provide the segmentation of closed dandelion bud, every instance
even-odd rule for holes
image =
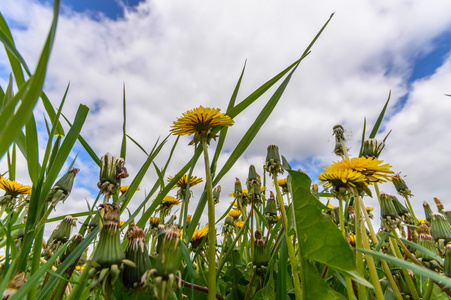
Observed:
[[[431,220],[431,234],[433,238],[437,241],[440,239],[444,239],[447,243],[451,238],[451,226],[447,220],[445,216],[439,213],[432,213]]]
[[[397,211],[390,195],[383,193],[382,192],[380,196],[381,204],[381,217],[383,218],[390,217],[394,218],[399,217]]]
[[[451,244],[448,244],[447,246],[446,244],[445,255],[444,272],[447,277],[451,277]]]
[[[380,196],[381,206],[381,227],[387,230],[390,230],[396,228],[401,221],[401,218],[400,218],[394,205],[392,199],[390,195],[383,193],[382,192]]]
[[[47,202],[52,202],[52,205],[56,205],[59,201],[65,201],[69,195],[72,189],[75,176],[79,171],[79,169],[73,168],[60,178],[55,184],[47,196],[46,199]]]
[[[69,244],[63,254],[61,255],[60,260],[61,263],[68,257],[83,240],[84,239],[82,235],[78,234],[74,236],[74,237]]]
[[[135,263],[136,267],[125,265],[123,272],[123,284],[127,287],[131,288],[140,285],[141,279],[145,272],[151,269],[151,264],[148,252],[148,247],[146,241],[146,236],[143,230],[137,226],[133,226],[128,229],[127,234],[128,242],[125,251],[125,258]]]
[[[248,192],[253,194],[254,195],[254,199],[255,201],[255,197],[259,198],[261,194],[261,186],[260,177],[256,172],[255,167],[254,165],[250,165],[249,170],[247,185]]]
[[[417,242],[419,245],[424,247],[434,253],[438,255],[439,253],[435,245],[435,244],[434,240],[432,236],[427,234],[420,234]],[[420,250],[416,249],[415,255],[419,260],[420,258],[424,261],[429,261],[434,259],[434,258],[425,253]]]
[[[405,223],[412,224],[414,223],[414,220],[410,213],[410,211],[403,205],[400,202],[395,196],[391,196],[392,200],[398,214]]]
[[[269,199],[267,200],[264,215],[266,220],[269,226],[271,226],[278,222],[277,210],[277,206],[273,192],[271,190]]]
[[[223,233],[224,235],[228,235],[233,233],[235,227],[234,224],[234,220],[231,216],[227,216],[225,219],[223,227]]]
[[[451,225],[451,210],[447,209],[444,209],[442,212],[447,218]]]
[[[100,174],[100,180],[98,186],[102,193],[111,195],[116,193],[120,190],[122,178],[127,178],[128,176],[127,170],[124,166],[125,162],[122,158],[113,156],[109,153],[108,153],[102,157],[102,160]]]
[[[59,242],[64,243],[68,241],[72,232],[72,228],[76,226],[77,218],[73,218],[72,216],[66,216],[63,220],[52,233],[49,239],[49,243],[54,241],[58,241]]]
[[[424,212],[425,212],[426,219],[429,223],[431,222],[432,210],[429,205],[425,200],[423,203]]]
[[[90,220],[89,225],[88,223],[89,232],[91,231],[95,228],[100,224],[100,214],[94,214]]]
[[[340,125],[338,124],[333,127],[333,133],[335,136],[335,147],[333,152],[337,155],[341,157],[344,153],[341,142],[342,140],[344,141],[345,140],[344,135],[344,128]]]
[[[162,246],[164,239],[167,230],[165,225],[159,223],[157,231],[158,236],[156,250],[157,253],[160,253],[160,250]]]
[[[444,207],[442,203],[439,199],[434,197],[434,201],[436,204],[438,211],[438,212],[443,213]]]
[[[213,189],[213,196],[214,204],[218,204],[219,202],[221,190],[221,186],[218,186]]]
[[[378,158],[380,154],[385,146],[385,145],[384,141],[378,141],[375,139],[368,139],[364,141],[363,146],[362,152],[362,156]]]
[[[255,230],[254,250],[253,261],[253,267],[254,271],[257,275],[261,275],[266,273],[266,270],[264,270],[268,263],[268,259],[267,258],[261,232],[257,230],[256,232]]]
[[[159,253],[157,258],[155,267],[157,271],[157,275],[162,276],[165,278],[171,274],[175,273],[177,270],[176,258],[179,247],[178,244],[180,240],[180,235],[177,231],[173,229],[169,229],[164,237],[160,253]]]
[[[2,300],[6,300],[11,298],[26,282],[27,280],[26,272],[25,274],[23,271],[21,271],[9,281],[4,291],[2,296]]]
[[[394,185],[396,189],[399,194],[405,197],[412,196],[411,192],[408,188],[405,182],[401,177],[399,174],[392,176],[392,182]]]
[[[265,167],[264,165],[265,170],[271,174],[278,173],[283,173],[283,168],[282,168],[280,156],[278,147],[275,145],[269,145],[267,149],[267,153]]]
[[[237,177],[235,183],[234,188],[234,196],[238,201],[242,201],[243,194],[242,191],[242,186],[240,181]]]
[[[97,262],[100,266],[105,267],[121,263],[125,256],[120,241],[120,232],[119,228],[120,212],[120,207],[118,203],[110,204],[106,203],[99,206],[104,212],[103,219],[103,226],[100,232],[99,240],[92,256],[92,261]]]

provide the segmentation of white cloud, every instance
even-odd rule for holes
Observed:
[[[447,110],[451,100],[443,96],[451,72],[447,62],[434,76],[413,85],[406,105],[401,112],[393,111],[393,105],[409,91],[406,81],[412,68],[412,60],[420,54],[430,50],[434,38],[448,29],[451,19],[446,1],[430,3],[420,1],[402,2],[339,2],[334,1],[308,2],[291,1],[277,2],[262,1],[254,2],[147,1],[126,12],[124,18],[116,21],[102,18],[98,22],[66,8],[60,17],[55,44],[51,58],[45,89],[54,104],[58,104],[69,81],[71,85],[64,112],[72,120],[80,102],[92,108],[82,133],[100,157],[107,152],[119,154],[122,129],[122,84],[126,85],[128,133],[149,151],[157,138],[166,136],[173,121],[185,111],[199,105],[219,107],[225,109],[245,60],[247,65],[238,102],[300,56],[302,52],[333,11],[336,15],[294,75],[278,106],[244,156],[222,182],[224,196],[232,189],[235,175],[245,182],[249,163],[261,167],[268,144],[275,143],[287,159],[300,162],[310,157],[316,169],[337,159],[333,155],[332,125],[342,123],[350,135],[351,154],[357,155],[364,116],[369,128],[375,121],[388,95],[392,90],[392,101],[387,113],[392,117],[385,125],[393,131],[388,141],[384,158],[405,174],[414,194],[423,201],[437,195],[450,207],[451,201],[446,199],[445,173],[449,166],[445,151],[449,147]],[[32,1],[5,0],[2,11],[7,20],[17,25],[13,32],[19,50],[33,69],[50,23],[52,9]],[[264,104],[259,102],[237,118],[226,142],[225,149],[233,149]],[[168,170],[168,175],[176,173],[188,160],[194,149],[187,146],[188,138],[182,137]],[[127,166],[131,175],[135,175],[146,156],[129,141]],[[79,183],[94,187],[97,175],[88,168],[80,173]],[[156,161],[161,168],[167,159],[173,139],[172,137]],[[151,170],[141,186],[148,191],[157,178]],[[68,205],[74,208],[77,201],[84,203],[85,194],[77,194]],[[201,159],[194,175],[204,177]],[[137,195],[130,206],[135,207],[144,196]],[[0,66],[8,65],[3,52],[0,57]],[[218,214],[226,207],[226,201],[217,208]],[[201,195],[200,188],[193,195]]]

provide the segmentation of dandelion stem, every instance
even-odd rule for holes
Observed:
[[[417,226],[418,224],[418,220],[415,215],[414,211],[412,207],[409,199],[407,195],[403,195],[406,200],[407,203],[410,211],[414,219],[415,225]]]
[[[339,217],[340,229],[344,238],[347,239],[346,234],[345,226],[344,221],[344,214],[343,201],[344,203],[345,199],[339,199]],[[346,283],[346,287],[349,300],[350,299],[354,299],[355,297],[351,279],[347,276],[345,278]]]
[[[305,295],[305,286],[304,289],[304,295],[301,290],[299,279],[299,275],[297,265],[298,265],[296,257],[292,243],[290,243],[291,240],[288,234],[288,222],[283,201],[279,185],[278,186],[277,171],[273,172],[273,176],[277,197],[281,212],[282,216],[282,221],[284,228],[287,246],[292,269],[292,278],[295,291],[296,300],[306,299],[302,296]],[[302,267],[302,260],[301,258],[301,269]],[[302,271],[301,276],[304,275]],[[305,282],[303,279],[303,283]],[[302,258],[301,254],[300,255]]]
[[[209,242],[208,255],[209,272],[208,277],[208,299],[212,300],[216,299],[216,259],[215,255],[216,251],[216,244],[215,237],[216,239],[215,226],[215,210],[213,198],[212,178],[211,173],[208,154],[207,143],[204,139],[202,142],[204,156],[206,177],[206,187],[208,199],[208,217],[209,227],[208,238]]]

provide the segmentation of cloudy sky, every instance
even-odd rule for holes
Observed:
[[[381,158],[392,165],[395,172],[401,172],[415,196],[412,201],[418,217],[423,217],[422,202],[426,199],[433,207],[433,197],[439,197],[447,208],[451,208],[449,189],[451,160],[448,156],[451,148],[451,98],[444,94],[451,94],[451,14],[451,3],[447,1],[251,1],[87,1],[63,0],[56,38],[45,83],[45,91],[56,107],[70,81],[70,87],[63,113],[72,120],[80,102],[91,108],[82,134],[100,157],[105,153],[119,154],[122,131],[122,90],[125,83],[127,103],[127,132],[149,152],[158,137],[166,137],[173,121],[184,112],[200,105],[225,109],[246,60],[247,64],[238,100],[242,100],[266,81],[296,60],[331,14],[335,12],[331,22],[294,75],[280,102],[250,147],[220,184],[223,190],[221,202],[217,207],[217,214],[221,214],[231,199],[226,196],[233,187],[235,176],[245,182],[250,163],[261,170],[268,144],[276,144],[295,169],[306,170],[314,182],[323,167],[338,159],[333,153],[334,141],[331,127],[340,123],[346,128],[351,157],[358,154],[364,118],[371,129],[391,90],[391,100],[383,126],[377,137],[381,139],[392,129]],[[44,0],[0,0],[0,10],[11,28],[18,49],[33,70],[50,25],[52,14],[51,2]],[[76,188],[68,201],[56,209],[55,215],[86,210],[86,199],[92,204],[99,171],[78,145],[80,152],[76,165],[81,171],[76,179]],[[229,134],[220,164],[224,162],[272,93],[274,89],[238,117]],[[175,174],[189,159],[194,149],[187,145],[190,137],[183,137],[177,147],[167,175]],[[138,171],[146,155],[130,142],[128,146],[127,167],[132,177]],[[156,180],[156,174],[150,170],[131,204],[132,208],[137,206]],[[0,85],[5,88],[10,70],[5,53],[0,51]],[[171,137],[156,162],[160,167],[165,163],[175,138]],[[201,192],[199,188],[194,190],[194,201],[189,204],[191,212]],[[391,194],[397,193],[388,182],[380,188]],[[194,175],[203,177],[203,165],[199,164]],[[29,181],[23,164],[20,173],[24,182]],[[377,201],[367,198],[367,206],[376,206]],[[42,121],[42,112],[38,106],[35,116]]]

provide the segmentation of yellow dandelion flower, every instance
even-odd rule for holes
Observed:
[[[186,223],[187,221],[187,223],[191,222],[192,216],[193,215],[187,215]]]
[[[200,229],[196,229],[193,234],[191,240],[191,244],[193,249],[195,249],[199,246],[203,239],[208,234],[209,230],[208,224],[206,225]]]
[[[0,177],[0,189],[1,189],[5,190],[7,195],[11,195],[12,197],[16,197],[20,194],[31,194],[32,188],[31,186],[21,184],[15,181],[8,180],[3,177]]]
[[[332,165],[325,168],[340,169],[347,169],[359,172],[365,176],[366,176],[369,182],[384,182],[392,179],[389,174],[394,174],[394,172],[390,170],[391,165],[387,164],[383,164],[383,161],[376,158],[370,157],[360,157],[358,158],[346,159],[342,161],[336,162]]]
[[[165,196],[161,202],[160,205],[161,208],[170,208],[175,205],[177,205],[181,202],[176,198],[171,196]]]
[[[174,186],[173,189],[177,187],[181,189],[186,189],[188,182],[188,175],[185,174],[180,178]],[[195,176],[191,176],[190,181],[190,187],[192,187],[202,182],[203,181],[202,178],[199,178]],[[168,182],[172,181],[174,177],[173,176],[169,176],[168,178]]]
[[[324,186],[328,188],[332,186],[336,192],[342,187],[348,189],[352,187],[356,187],[356,185],[363,184],[368,185],[367,177],[362,174],[362,173],[348,169],[326,168],[325,167],[325,171],[319,174],[318,178]]]
[[[125,221],[119,221],[119,226],[122,227],[125,223]]]
[[[266,188],[265,186],[261,186],[260,190],[262,193],[265,192]]]
[[[161,218],[154,217],[150,217],[149,220],[149,222],[152,228],[154,228],[158,226],[160,224]]]
[[[74,268],[78,271],[82,271],[84,268],[84,266],[77,266]]]
[[[418,219],[419,224],[427,224],[427,220],[425,219]]]
[[[244,225],[244,221],[242,220],[238,220],[234,221],[234,224],[239,228],[240,228]]]
[[[243,196],[244,195],[248,194],[248,189],[243,189],[242,192]]]
[[[286,187],[287,187],[287,178],[282,178],[284,179],[278,179],[278,183],[279,187],[283,188]],[[273,183],[274,185],[274,180]]]
[[[366,211],[369,212],[373,211],[374,209],[374,207],[366,207]]]
[[[120,190],[121,193],[125,193],[129,188],[129,186],[122,186],[121,185]],[[139,186],[136,190],[140,190]]]
[[[187,111],[173,123],[170,130],[173,135],[194,135],[193,141],[189,144],[195,144],[203,139],[208,143],[211,139],[217,137],[210,133],[212,129],[218,126],[231,126],[235,123],[230,117],[220,112],[219,108],[200,107]]]
[[[234,210],[230,210],[228,214],[228,216],[229,216],[235,219],[239,217],[241,214],[240,210],[236,209],[232,209]]]
[[[356,243],[356,238],[354,234],[352,233],[351,233],[347,235],[347,239],[350,245],[354,247],[355,247]]]

